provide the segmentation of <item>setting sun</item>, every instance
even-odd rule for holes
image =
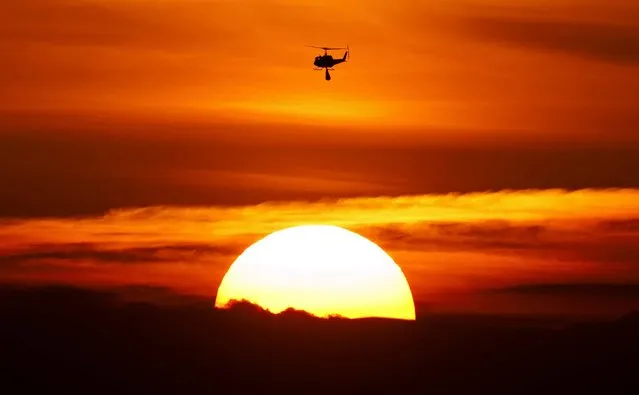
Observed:
[[[225,307],[231,300],[245,300],[259,305],[276,314],[288,308],[303,310],[321,317],[338,315],[349,318],[378,317],[415,320],[415,309],[412,294],[407,281],[400,268],[386,252],[369,240],[353,232],[336,226],[320,225],[296,226],[275,232],[260,240],[245,250],[234,262],[222,280],[216,299],[216,307]]]

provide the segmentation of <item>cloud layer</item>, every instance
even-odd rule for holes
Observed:
[[[391,254],[404,271],[418,301],[442,306],[453,305],[453,295],[474,294],[501,298],[510,292],[530,294],[526,289],[546,289],[543,284],[568,284],[565,289],[583,290],[577,284],[639,284],[639,190],[556,190],[344,199],[307,202],[270,203],[237,207],[153,207],[113,210],[101,217],[20,219],[4,220],[0,226],[0,236],[4,242],[0,252],[0,279],[10,282],[47,282],[98,285],[126,285],[147,284],[170,287],[188,293],[212,295],[228,267],[242,250],[269,233],[282,228],[303,224],[334,224],[354,230],[373,240]],[[507,290],[494,295],[491,290]],[[455,307],[464,309],[463,301]]]

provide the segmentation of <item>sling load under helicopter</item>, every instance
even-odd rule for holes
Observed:
[[[342,47],[329,47],[307,46],[308,47],[320,49],[324,50],[324,54],[316,56],[314,60],[314,70],[325,70],[325,79],[330,82],[331,76],[329,71],[335,71],[334,67],[337,65],[348,61],[350,57],[350,50],[348,46],[344,48]],[[342,58],[335,58],[327,52],[334,50],[346,50]]]

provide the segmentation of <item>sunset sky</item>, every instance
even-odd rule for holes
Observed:
[[[0,281],[6,283],[50,283],[89,286],[161,286],[178,292],[212,297],[225,271],[242,250],[271,231],[299,223],[339,224],[367,236],[388,251],[405,272],[421,311],[555,312],[617,314],[639,306],[639,3],[634,0],[393,0],[207,0],[31,0],[0,3]],[[317,51],[304,45],[348,46],[352,49],[350,62],[337,66],[329,83],[312,67]]]

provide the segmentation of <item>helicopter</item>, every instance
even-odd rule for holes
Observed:
[[[341,63],[348,61],[350,57],[350,50],[347,44],[347,47],[343,48],[320,47],[314,46],[306,46],[308,47],[320,49],[324,50],[324,54],[316,56],[314,60],[314,70],[318,71],[324,69],[325,71],[325,79],[330,82],[331,76],[329,72],[335,70],[333,67]],[[346,50],[342,58],[333,58],[333,56],[329,55],[328,52],[333,50]]]

